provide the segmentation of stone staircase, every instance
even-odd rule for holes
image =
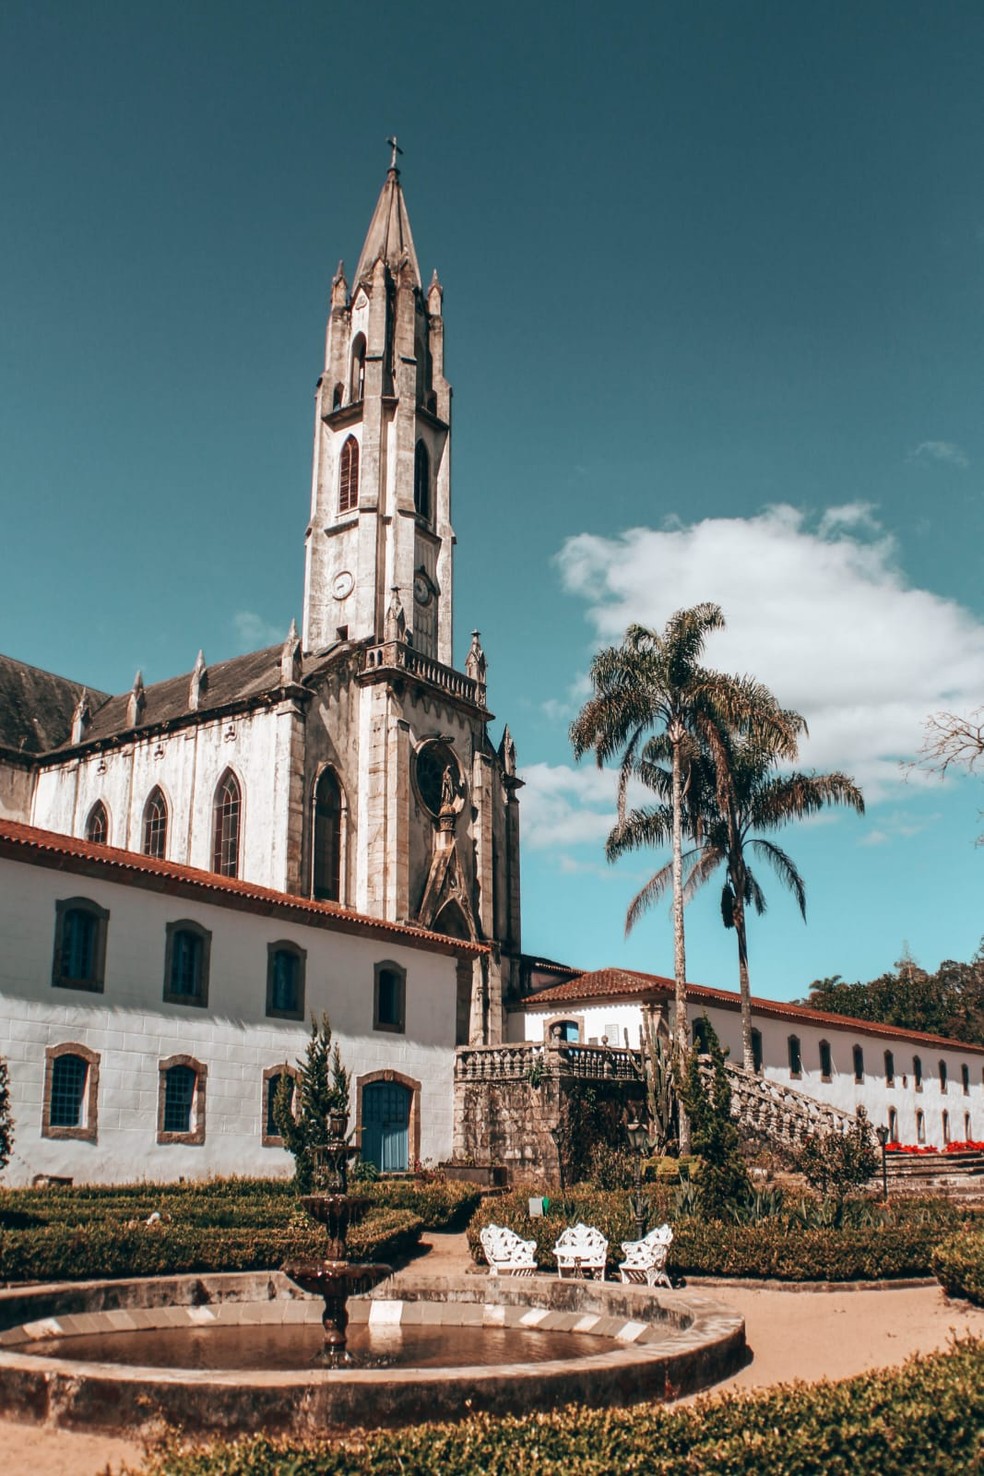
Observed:
[[[858,1121],[854,1115],[822,1103],[786,1085],[748,1071],[729,1060],[725,1064],[732,1095],[732,1115],[744,1131],[765,1140],[779,1143],[788,1148],[798,1147],[811,1134],[831,1132],[843,1133],[855,1127]],[[702,1057],[700,1066],[702,1077],[708,1078],[713,1068],[709,1057]]]
[[[889,1195],[942,1195],[963,1202],[984,1201],[984,1153],[977,1151],[959,1153],[936,1152],[916,1155],[889,1151],[885,1157]]]

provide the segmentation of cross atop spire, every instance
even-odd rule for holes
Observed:
[[[390,164],[389,166],[390,170],[398,170],[397,159],[397,155],[402,155],[404,151],[398,145],[397,137],[395,134],[386,140],[387,144],[391,146],[392,152]]]

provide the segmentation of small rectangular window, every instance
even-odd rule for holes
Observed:
[[[163,997],[166,1002],[205,1008],[208,1000],[211,933],[196,922],[187,920],[166,925],[165,973]]]
[[[802,1063],[800,1043],[799,1038],[791,1035],[788,1039],[788,1059],[790,1075],[794,1078],[800,1078],[802,1074]]]
[[[375,965],[373,1029],[403,1034],[405,1029],[406,973],[398,964],[384,963]]]
[[[56,919],[52,982],[53,986],[99,992],[103,991],[107,932],[109,912],[88,898],[77,897],[56,902]]]
[[[306,952],[290,942],[283,941],[268,945],[266,1014],[273,1018],[300,1020],[305,1017],[305,974]]]
[[[157,1140],[159,1144],[181,1143],[191,1145],[199,1145],[205,1142],[207,1066],[189,1056],[175,1056],[159,1063],[158,1125]]]

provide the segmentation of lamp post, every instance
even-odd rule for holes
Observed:
[[[636,1239],[641,1240],[645,1234],[647,1213],[646,1201],[642,1191],[642,1159],[648,1147],[649,1137],[647,1127],[634,1117],[626,1124],[626,1131],[630,1146],[633,1152],[633,1178],[634,1192],[632,1198],[632,1207],[636,1224]]]
[[[887,1160],[886,1147],[889,1137],[889,1127],[880,1124],[876,1129],[876,1136],[880,1146],[881,1154],[883,1200],[887,1202],[888,1196],[887,1169]]]

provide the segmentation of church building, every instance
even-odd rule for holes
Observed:
[[[445,375],[443,288],[436,275],[423,287],[395,151],[349,285],[341,262],[331,284],[324,367],[316,388],[310,520],[306,532],[302,631],[292,627],[282,644],[209,666],[202,651],[186,673],[147,685],[138,671],[130,691],[114,696],[0,656],[0,818],[212,873],[477,945],[469,969],[460,970],[455,1032],[458,1043],[493,1044],[502,1038],[503,1006],[520,953],[519,816],[515,748],[507,728],[497,747],[490,741],[485,658],[476,630],[461,669],[455,665],[451,459],[452,389]]]

